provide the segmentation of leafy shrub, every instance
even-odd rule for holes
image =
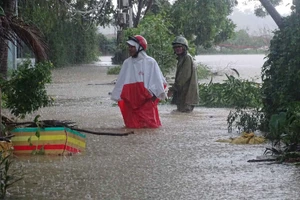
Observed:
[[[234,77],[234,76],[226,74],[227,80],[224,81],[224,83],[214,83],[210,82],[210,83],[199,84],[199,91],[200,103],[202,106],[213,107],[225,107],[248,108],[261,107],[261,97],[260,84],[246,80],[242,80]]]
[[[296,102],[294,103],[290,103],[287,108],[287,112],[281,112],[277,114],[273,114],[270,119],[269,122],[269,131],[266,135],[266,136],[273,144],[273,146],[278,146],[279,148],[282,144],[285,152],[289,152],[298,150],[298,146],[300,143],[300,102]]]
[[[197,73],[198,79],[203,79],[208,78],[211,74],[212,76],[212,73],[208,66],[207,65],[199,64],[198,63],[197,69]]]
[[[237,127],[239,132],[246,132],[248,133],[253,132],[260,128],[262,117],[263,119],[263,114],[260,110],[261,104],[261,93],[260,84],[246,80],[242,80],[231,75],[226,75],[227,79],[222,83],[217,83],[199,84],[199,91],[200,103],[202,106],[213,107],[224,107],[235,108],[235,111],[231,111],[227,117],[228,131],[232,132],[233,127]],[[238,74],[238,73],[235,69],[234,71]]]
[[[121,69],[121,66],[116,66],[114,67],[108,68],[107,73],[109,75],[118,75]]]
[[[271,39],[270,51],[267,56],[267,60],[264,64],[262,70],[262,78],[263,82],[262,86],[263,96],[263,110],[265,113],[264,127],[267,132],[269,127],[268,125],[272,115],[282,112],[286,112],[288,106],[290,102],[300,102],[300,87],[298,86],[300,81],[300,59],[299,55],[300,49],[300,28],[296,28],[300,26],[300,21],[299,14],[293,13],[284,19],[285,26],[276,32],[272,40]]]
[[[10,170],[11,168],[12,163],[11,154],[5,155],[3,154],[6,152],[2,151],[0,153],[0,198],[3,199],[6,195],[7,189],[13,185],[13,184],[22,179],[20,172],[16,171],[11,172]]]
[[[263,117],[263,113],[257,109],[236,109],[233,113],[231,110],[227,118],[228,130],[228,132],[232,132],[234,126],[235,127],[237,128],[239,133],[244,132],[249,133],[254,132],[259,129],[261,120]]]
[[[10,109],[11,113],[18,117],[24,118],[26,114],[32,113],[41,107],[47,106],[52,104],[52,99],[47,95],[46,88],[46,84],[51,82],[51,72],[52,64],[48,62],[42,63],[38,63],[33,67],[31,67],[31,63],[29,60],[18,66],[18,70],[12,72],[11,79],[2,83],[3,92],[5,96],[6,100],[6,105],[8,109]]]

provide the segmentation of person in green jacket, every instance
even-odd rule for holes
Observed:
[[[181,35],[176,37],[172,44],[174,52],[177,56],[177,67],[175,77],[175,81],[173,85],[169,88],[168,93],[168,97],[172,97],[171,104],[177,104],[177,111],[184,112],[188,113],[193,111],[195,105],[199,104],[199,97],[198,84],[197,71],[196,66],[191,55],[188,52],[188,42],[185,37],[181,36]]]

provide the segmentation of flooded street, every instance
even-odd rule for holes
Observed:
[[[237,133],[228,133],[226,120],[230,109],[196,107],[192,114],[174,113],[175,105],[159,105],[162,127],[157,129],[139,129],[129,136],[100,136],[86,133],[86,151],[85,155],[63,156],[27,156],[17,157],[13,164],[14,168],[21,169],[24,175],[21,181],[12,186],[8,193],[8,200],[64,200],[203,200],[218,200],[259,199],[268,200],[299,199],[300,193],[300,168],[293,165],[284,165],[265,163],[248,163],[247,161],[262,155],[268,144],[256,145],[239,145],[215,142],[216,140],[237,137]],[[119,108],[110,99],[109,93],[114,87],[113,83],[117,76],[105,74],[110,61],[105,57],[102,61],[94,64],[53,70],[53,83],[48,86],[48,94],[56,99],[54,106],[41,109],[27,118],[31,121],[37,114],[41,115],[41,119],[69,120],[75,122],[79,128],[97,131],[110,130],[117,132],[126,131]],[[231,57],[231,66],[240,69],[241,76],[253,77],[259,75],[263,56],[247,58],[251,61],[256,63],[245,66],[232,58],[245,62],[245,58]],[[202,62],[213,65],[210,61],[220,59],[220,57],[201,56]],[[227,59],[219,62],[226,66]]]

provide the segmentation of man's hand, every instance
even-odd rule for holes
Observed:
[[[173,91],[169,90],[168,91],[167,96],[170,97],[174,96],[173,95]]]
[[[157,98],[154,94],[151,99],[153,102],[157,99]]]

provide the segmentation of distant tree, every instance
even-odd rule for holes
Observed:
[[[178,0],[174,2],[170,11],[170,18],[173,25],[172,32],[177,35],[182,34],[186,37],[191,40],[197,45],[201,45],[205,47],[210,47],[215,44],[217,44],[228,39],[232,36],[235,26],[231,19],[227,18],[232,12],[234,6],[238,3],[234,0],[192,0],[186,1]]]
[[[275,8],[277,6],[285,2],[282,0],[259,0],[260,3],[256,4],[256,7],[254,11],[255,15],[261,17],[265,17],[266,15],[270,15],[279,28],[282,28],[283,23],[281,15],[278,12]],[[258,1],[256,0],[246,0],[242,1],[243,4],[247,4],[247,2]],[[295,7],[291,5],[291,8]],[[297,1],[298,0],[294,1],[297,2]]]
[[[170,33],[169,28],[171,25],[167,17],[162,14],[156,15],[149,15],[144,18],[143,19],[137,28],[127,29],[125,32],[125,37],[122,43],[122,49],[127,50],[127,46],[125,42],[128,38],[128,36],[137,35],[141,35],[145,37],[147,41],[148,45],[148,49],[146,50],[147,54],[155,58],[157,61],[164,75],[167,75],[176,65],[176,61],[173,50],[171,44],[174,38],[172,34]]]
[[[154,14],[157,14],[166,12],[171,9],[172,6],[168,0],[154,0],[153,4],[150,9],[150,12]]]
[[[103,55],[113,55],[114,51],[115,53],[116,47],[116,39],[114,38],[109,39],[102,34],[98,34],[99,50],[102,56]]]
[[[251,37],[247,32],[246,30],[240,30],[236,32],[235,31],[234,38],[233,36],[230,40],[226,41],[234,45],[239,46],[251,46]]]
[[[267,11],[273,19],[280,29],[281,27],[282,29],[283,21],[282,23],[282,18],[275,8],[274,9],[274,5],[278,5],[281,0],[273,0],[271,3],[271,1],[269,0],[260,0],[260,1],[262,5]],[[256,15],[260,16],[259,15],[263,16],[263,12],[262,9],[258,8],[257,10],[256,8]],[[272,5],[272,2],[275,4]]]
[[[171,5],[169,1],[167,0],[131,0],[129,6],[132,10],[132,21],[133,23],[131,28],[137,28],[139,24],[143,19],[145,17],[150,14],[157,14],[162,13],[170,9]],[[122,1],[118,1],[118,7],[115,13],[116,14],[115,19],[116,17],[116,26],[118,27],[117,38],[117,46],[119,47],[124,39],[124,35],[123,31],[129,28],[130,24],[128,23],[124,23],[124,21],[119,18],[118,15],[120,12],[124,12],[129,14],[129,8],[123,6],[121,2]],[[115,55],[112,59],[112,63],[115,64],[120,64],[126,59],[127,55],[127,53],[123,50],[125,49],[118,49],[115,53]]]
[[[227,47],[228,48],[232,47],[234,50],[234,48],[239,49],[248,49],[246,48],[258,49],[265,46],[269,46],[270,45],[270,41],[272,37],[271,33],[270,35],[253,36],[248,33],[247,30],[246,30],[243,29],[236,32],[235,32],[233,37],[226,41],[221,43],[222,45]]]
[[[171,5],[168,0],[132,0],[133,16],[133,27],[135,27],[136,28],[142,19],[150,12],[157,14],[168,8],[170,8]]]
[[[72,64],[85,63],[90,62],[97,59],[99,55],[97,40],[97,25],[101,25],[103,26],[111,22],[112,18],[109,14],[113,12],[111,0],[107,1],[102,0],[98,1],[94,0],[70,1],[62,0],[63,1],[51,0],[44,1],[36,0],[29,1],[19,1],[19,15],[27,21],[30,21],[36,24],[43,32],[49,47],[49,57],[56,67]]]

